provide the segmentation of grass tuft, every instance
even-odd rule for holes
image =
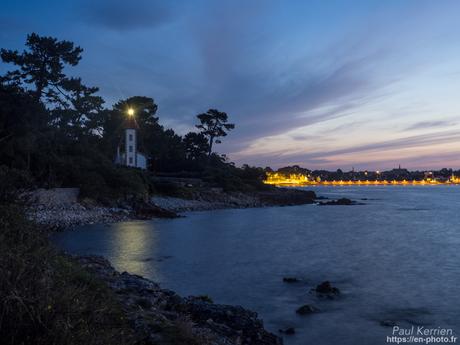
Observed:
[[[49,245],[46,235],[25,220],[19,207],[12,205],[0,205],[0,338],[3,344],[34,344],[38,345],[65,344],[117,344],[126,345],[135,343],[133,334],[118,303],[110,290],[102,283],[85,271],[71,259],[60,254]]]

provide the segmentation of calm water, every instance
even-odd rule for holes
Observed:
[[[391,329],[380,325],[379,320],[393,320],[402,326],[419,325],[434,327],[453,328],[454,333],[460,333],[460,226],[460,186],[378,187],[318,187],[314,190],[320,195],[331,197],[345,196],[355,199],[367,198],[366,205],[321,207],[314,205],[258,209],[230,210],[191,213],[180,219],[87,226],[75,231],[60,233],[55,238],[56,243],[70,252],[81,254],[98,254],[107,257],[117,269],[139,274],[160,282],[163,287],[172,289],[183,295],[208,294],[218,303],[239,304],[258,312],[268,329],[276,333],[279,328],[296,327],[297,334],[284,337],[286,344],[386,344],[386,336],[391,334]],[[329,280],[344,293],[340,300],[319,300],[308,291],[323,280]],[[305,303],[313,304],[321,309],[321,313],[305,316],[296,316],[295,309]],[[282,283],[282,276],[295,276],[305,280],[299,284]]]

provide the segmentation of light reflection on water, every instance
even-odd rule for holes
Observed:
[[[139,221],[128,221],[130,222],[117,223],[105,225],[101,224],[88,226],[75,230],[76,232],[71,231],[55,236],[58,243],[64,240],[65,244],[63,248],[72,253],[78,253],[84,255],[102,255],[111,261],[113,266],[120,270],[145,276],[155,276],[158,280],[160,276],[156,269],[156,265],[151,263],[157,259],[158,243],[158,238],[159,234],[154,230],[155,226],[151,223]],[[78,234],[79,240],[72,237]],[[105,236],[109,230],[110,236]]]
[[[183,295],[208,294],[218,303],[240,304],[259,312],[268,328],[274,332],[283,327],[296,327],[297,335],[285,338],[285,344],[341,344],[345,345],[368,344],[384,344],[391,330],[378,324],[382,320],[396,320],[400,325],[422,324],[434,327],[453,327],[454,332],[460,332],[460,306],[457,302],[460,291],[460,237],[458,225],[460,221],[460,186],[440,186],[396,187],[314,187],[318,194],[333,197],[348,197],[358,200],[365,198],[363,206],[323,206],[307,205],[294,207],[238,210],[224,210],[192,213],[181,219],[121,223],[108,226],[98,225],[85,227],[80,230],[58,234],[55,239],[58,245],[72,252],[105,255],[117,269],[137,273],[161,282],[163,286],[175,290]],[[343,291],[343,298],[336,301],[320,301],[308,291],[323,280],[330,280]],[[303,318],[295,314],[295,309],[305,303],[315,304],[323,312]],[[282,283],[282,276],[296,276],[304,279],[304,283],[291,285]]]
[[[113,248],[110,250],[113,254],[111,260],[112,264],[116,267],[123,266],[125,271],[132,272],[136,272],[140,275],[147,275],[147,271],[157,276],[154,265],[147,270],[145,265],[151,265],[150,262],[155,255],[157,248],[157,236],[155,232],[150,232],[152,225],[145,222],[127,222],[112,225],[111,228],[114,237],[113,244]],[[146,257],[146,252],[151,253],[152,257]]]

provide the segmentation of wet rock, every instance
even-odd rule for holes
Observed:
[[[317,197],[314,191],[308,191],[293,189],[278,188],[272,191],[260,192],[257,195],[262,202],[267,205],[278,206],[298,205],[305,204],[312,204]]]
[[[287,335],[291,335],[295,334],[295,328],[291,327],[290,327],[288,328],[287,328],[283,330],[284,329],[279,329],[279,332]]]
[[[201,295],[197,296],[191,296],[190,295],[189,300],[199,301],[207,303],[214,303],[212,299],[212,298],[207,295]]]
[[[162,218],[175,218],[179,217],[175,212],[159,207],[159,206],[148,203],[140,203],[142,204],[137,204],[134,209],[135,211],[136,216],[141,219]]]
[[[126,272],[120,273],[115,270],[105,258],[94,256],[76,258],[81,265],[104,282],[113,290],[125,313],[140,339],[139,343],[170,343],[166,336],[178,323],[183,324],[194,343],[211,343],[217,345],[281,345],[283,340],[264,329],[263,324],[256,313],[239,306],[213,304],[199,296],[183,298],[171,290],[163,289],[156,283],[137,275],[130,274]],[[202,340],[212,338],[212,342]]]
[[[332,286],[330,282],[329,281],[325,281],[318,285],[314,290],[315,292],[321,296],[325,296],[331,298],[340,295],[340,290],[337,288]]]
[[[396,326],[396,322],[392,320],[382,320],[381,322],[380,320],[380,325],[386,327],[392,327]]]
[[[296,283],[301,281],[297,278],[293,277],[284,277],[283,280],[283,282],[288,283]]]
[[[310,191],[298,190],[282,188],[275,188],[262,191],[240,192],[224,192],[219,188],[203,188],[198,190],[194,190],[183,196],[157,195],[151,197],[150,202],[162,208],[176,212],[182,212],[221,209],[226,208],[250,208],[255,207],[278,206],[309,204],[314,203],[316,196],[314,192]]]
[[[344,198],[340,198],[340,199],[324,202],[320,202],[319,205],[323,206],[332,205],[357,205],[357,203],[356,202],[351,200],[352,199]]]
[[[155,259],[151,257],[148,257],[143,259],[139,260],[142,262],[150,262],[155,260]]]
[[[310,305],[307,304],[300,307],[296,310],[296,313],[300,315],[306,315],[314,313],[319,312],[319,309],[311,305]]]

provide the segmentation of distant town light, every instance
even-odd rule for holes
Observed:
[[[460,185],[460,177],[455,176],[454,174],[447,180],[443,181],[429,176],[419,180],[414,179],[410,180],[405,179],[401,180],[392,179],[394,180],[382,180],[378,179],[370,180],[323,180],[319,176],[315,178],[310,175],[295,173],[294,174],[290,173],[285,174],[277,172],[266,172],[266,178],[263,182],[266,184],[281,186],[296,186],[319,185],[329,185],[333,186],[354,185],[400,185],[404,186],[411,185],[436,185],[453,184]],[[380,177],[381,171],[377,171]]]
[[[127,112],[129,116],[133,116],[134,114],[134,109],[133,108],[129,108]]]

